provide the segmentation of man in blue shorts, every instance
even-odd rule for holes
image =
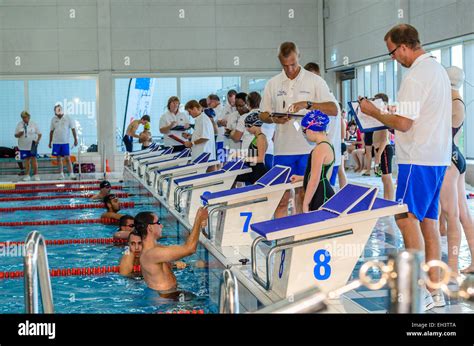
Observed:
[[[384,38],[390,56],[408,69],[402,81],[398,95],[398,105],[396,111],[389,113],[380,111],[370,102],[363,98],[359,98],[362,111],[380,121],[389,127],[395,129],[395,143],[399,167],[396,200],[407,205],[409,212],[404,215],[397,215],[396,222],[402,233],[406,248],[425,252],[426,261],[441,259],[440,236],[437,221],[440,190],[446,170],[450,163],[452,143],[451,126],[451,98],[450,81],[446,71],[431,55],[423,50],[417,30],[408,24],[399,24],[390,30]],[[446,305],[441,290],[430,291],[425,290],[425,310]],[[439,270],[430,270],[429,275],[432,282],[439,282]]]
[[[326,83],[321,77],[306,70],[299,63],[299,51],[294,42],[283,42],[279,48],[278,57],[283,69],[281,73],[270,79],[266,85],[260,107],[260,119],[265,123],[276,123],[274,139],[274,158],[273,165],[283,165],[291,168],[291,175],[304,175],[309,154],[314,144],[308,143],[303,135],[301,127],[301,118],[281,117],[272,117],[272,112],[283,113],[290,112],[304,115],[310,110],[317,109],[330,116],[338,116],[337,102]],[[290,193],[286,191],[275,213],[276,218],[287,216]],[[296,213],[301,213],[304,193],[302,188],[298,188],[295,195]]]
[[[72,164],[70,158],[70,139],[69,130],[71,130],[74,138],[74,146],[78,145],[77,136],[74,121],[66,115],[65,116],[61,105],[55,105],[54,109],[55,115],[52,119],[50,129],[50,135],[49,148],[52,148],[52,155],[57,157],[57,161],[60,175],[60,179],[64,179],[63,164],[62,159],[64,158],[66,162],[70,179],[75,179],[75,176],[73,172]]]

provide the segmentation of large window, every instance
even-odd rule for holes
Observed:
[[[40,141],[39,153],[49,152],[48,144],[51,119],[54,115],[54,106],[58,104],[62,105],[64,112],[74,120],[79,141],[79,145],[85,150],[92,144],[97,144],[96,91],[96,82],[93,78],[86,80],[35,80],[29,81],[29,107],[32,118],[39,126],[43,134],[44,140]],[[71,136],[71,145],[72,143],[72,134]]]
[[[25,109],[24,100],[24,81],[18,81],[0,80],[0,114],[2,122],[2,126],[0,126],[0,137],[1,139],[0,146],[5,147],[11,147],[16,146],[18,142],[14,135],[15,129],[18,122],[21,121],[20,113]]]
[[[267,78],[250,78],[248,82],[249,83],[248,87],[248,91],[251,92],[255,91],[263,95],[263,93],[265,86],[269,79]]]
[[[386,63],[384,62],[380,62],[378,68],[378,91],[381,92],[386,93]]]
[[[364,69],[364,96],[370,96],[371,94],[371,67],[370,65],[366,65]]]

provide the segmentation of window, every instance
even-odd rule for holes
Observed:
[[[228,90],[233,89],[240,91],[240,77],[185,77],[181,79],[181,89],[180,91],[182,104],[192,99],[198,100],[202,98],[206,98],[209,94],[216,94],[220,97],[222,105],[225,103]]]
[[[394,59],[393,64],[393,83],[394,96],[393,98],[395,102],[397,100],[398,90],[398,64]]]
[[[441,50],[439,49],[435,50],[434,50],[430,52],[431,55],[435,57],[438,62],[441,63]]]
[[[385,62],[380,62],[378,68],[378,92],[381,92],[386,93],[386,66]]]
[[[249,89],[248,87],[249,92],[255,91],[260,93],[262,96],[266,84],[268,80],[267,78],[250,78],[248,81],[249,85]]]
[[[370,65],[366,65],[364,69],[364,96],[370,96],[371,94],[371,67]]]
[[[462,69],[464,68],[463,65],[463,46],[461,45],[457,45],[452,47],[451,48],[451,66],[456,66]],[[462,98],[464,95],[463,90],[464,92],[464,86],[462,86],[459,91],[461,95]]]
[[[86,80],[32,80],[28,82],[29,88],[29,107],[32,120],[38,124],[43,134],[43,138],[38,149],[39,153],[43,153],[52,151],[48,147],[50,126],[51,120],[54,115],[54,105],[61,104],[65,114],[69,116],[75,121],[79,144],[84,151],[91,145],[97,143],[96,93],[96,79],[88,79]],[[71,145],[72,143],[72,134],[71,136]]]
[[[16,81],[2,80],[0,83],[0,108],[2,112],[2,125],[0,128],[0,138],[2,139],[0,146],[5,147],[12,147],[18,145],[18,140],[14,136],[14,134],[17,123],[21,121],[20,113],[25,109],[24,100],[24,81]],[[38,120],[33,117],[33,119],[39,126],[41,125]]]

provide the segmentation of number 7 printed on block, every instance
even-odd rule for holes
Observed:
[[[252,216],[252,212],[241,212],[240,215],[242,217],[246,217],[246,219],[243,228],[243,232],[246,233],[248,232],[250,224],[250,221]]]

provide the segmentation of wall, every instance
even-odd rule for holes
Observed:
[[[350,64],[386,55],[387,51],[383,39],[386,32],[393,26],[400,22],[410,23],[418,29],[423,44],[427,44],[469,34],[474,32],[474,2],[469,0],[357,0],[325,0],[325,5],[328,9],[329,17],[325,19],[325,34],[326,68],[329,69],[343,66],[343,58],[347,56]]]
[[[0,74],[44,74],[96,73],[105,70],[116,72],[183,72],[258,71],[280,69],[275,56],[277,47],[283,40],[294,40],[299,45],[306,60],[322,59],[323,44],[318,35],[318,25],[323,24],[318,6],[323,0],[99,0],[1,0],[0,7]],[[234,64],[237,56],[240,64]]]

